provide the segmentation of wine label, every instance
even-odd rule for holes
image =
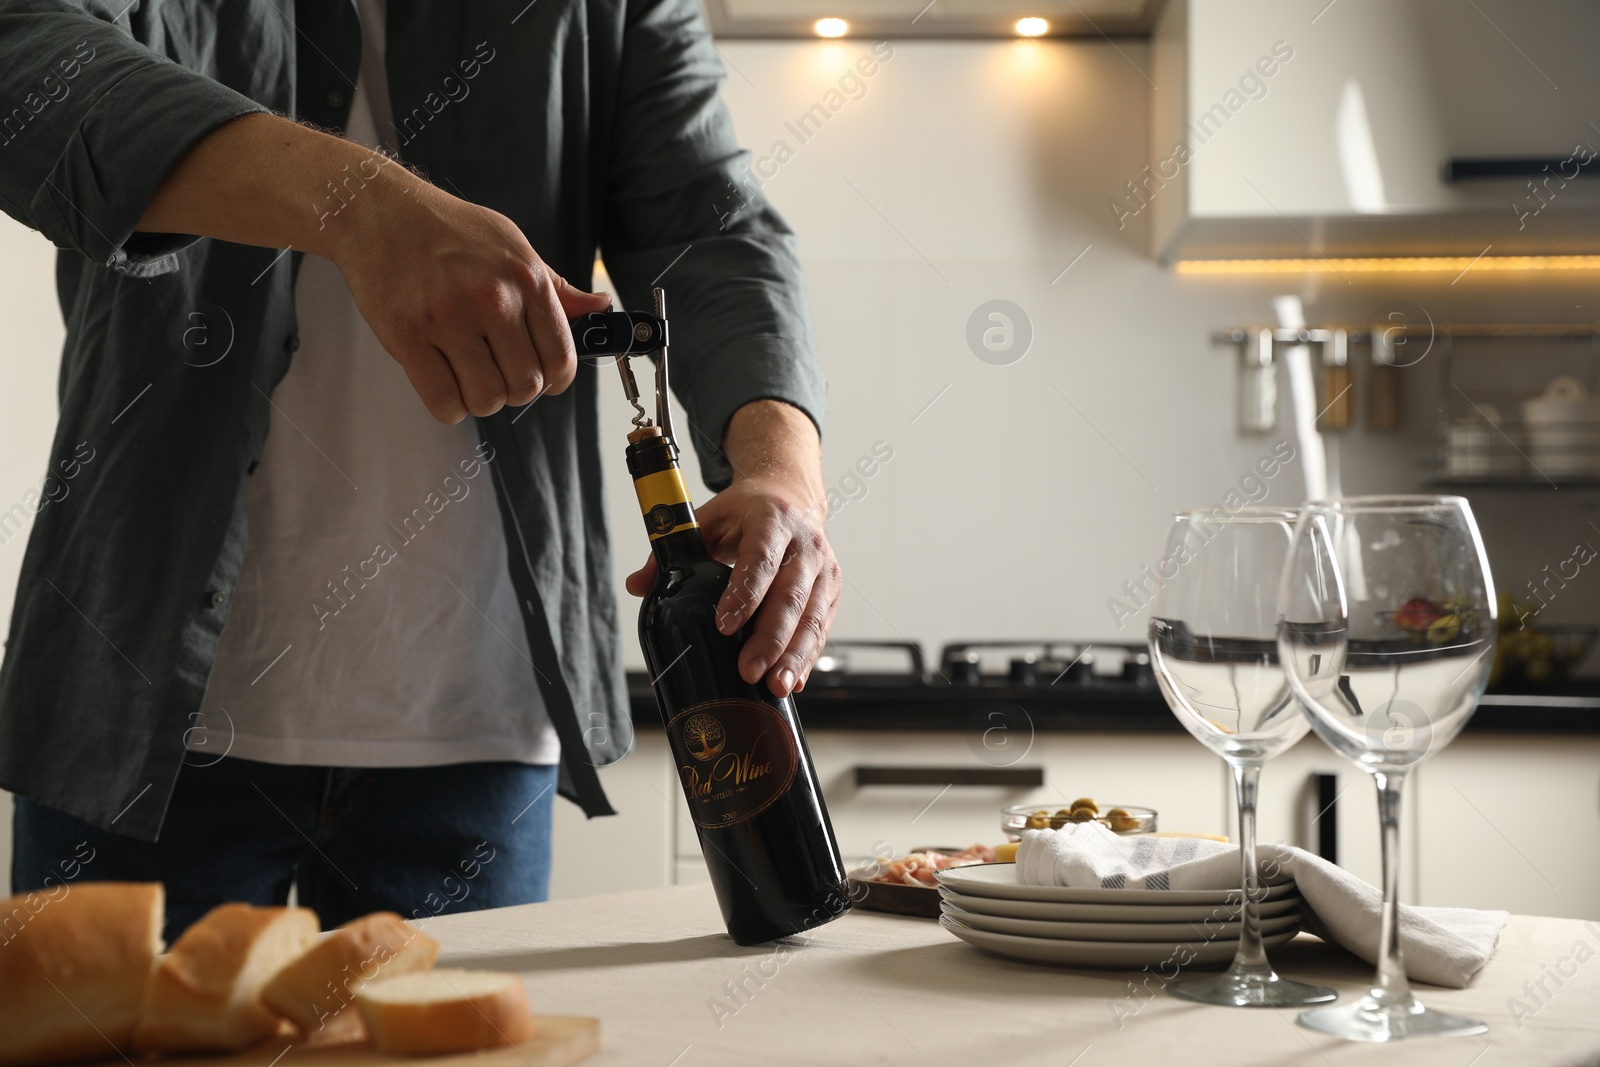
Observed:
[[[675,467],[645,475],[635,480],[635,489],[643,514],[647,531],[651,540],[697,526],[689,496],[681,471]]]
[[[777,710],[759,701],[744,699],[722,699],[695,705],[676,714],[667,724],[668,739],[676,758],[691,817],[698,827],[710,829],[734,825],[759,814],[783,796],[794,780],[799,766],[798,746],[790,725]]]

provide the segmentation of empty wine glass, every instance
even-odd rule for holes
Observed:
[[[1281,978],[1271,968],[1263,946],[1258,909],[1262,894],[1256,856],[1256,794],[1263,764],[1300,740],[1309,729],[1278,663],[1278,607],[1275,597],[1290,550],[1297,511],[1271,508],[1244,508],[1230,516],[1198,511],[1176,515],[1158,571],[1159,584],[1152,602],[1148,642],[1159,688],[1184,727],[1231,766],[1237,793],[1243,898],[1239,945],[1231,968],[1223,974],[1167,985],[1173,996],[1205,1003],[1235,1006],[1296,1006],[1335,1000],[1336,991]]]
[[[1488,1030],[1484,1023],[1423,1007],[1411,993],[1404,969],[1398,929],[1399,834],[1402,787],[1411,768],[1450,742],[1470,718],[1488,679],[1495,643],[1495,595],[1483,545],[1468,503],[1460,497],[1370,497],[1307,505],[1296,527],[1294,549],[1279,598],[1285,614],[1278,634],[1285,677],[1308,712],[1317,735],[1375,779],[1378,792],[1382,843],[1383,906],[1377,982],[1357,1004],[1302,1012],[1298,1021],[1311,1028],[1349,1039],[1388,1041],[1421,1034],[1473,1035]]]

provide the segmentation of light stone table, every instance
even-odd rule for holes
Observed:
[[[1159,977],[1138,972],[1078,971],[1031,965],[990,956],[955,939],[933,921],[859,911],[784,944],[739,948],[725,935],[710,887],[701,885],[634,892],[441,917],[424,925],[442,944],[440,965],[507,970],[523,974],[535,1012],[599,1016],[603,1049],[589,1064],[649,1067],[858,1064],[1091,1067],[1392,1063],[1470,1067],[1600,1064],[1600,922],[1513,916],[1495,955],[1468,990],[1417,987],[1425,1003],[1484,1019],[1492,1027],[1485,1037],[1416,1039],[1387,1046],[1343,1042],[1296,1026],[1294,1010],[1231,1009],[1188,1004],[1158,993]],[[1271,954],[1281,974],[1335,986],[1346,1003],[1363,990],[1373,968],[1340,950],[1304,935]]]

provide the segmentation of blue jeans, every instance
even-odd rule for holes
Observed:
[[[186,766],[180,774],[158,843],[147,843],[95,828],[82,820],[18,796],[14,815],[13,894],[53,887],[68,877],[93,881],[160,881],[166,886],[166,938],[168,943],[212,907],[229,901],[282,905],[295,885],[298,903],[316,911],[326,929],[375,910],[391,910],[416,921],[440,914],[540,901],[547,897],[556,767],[500,762],[413,768],[339,768],[275,765],[228,757],[210,766]]]

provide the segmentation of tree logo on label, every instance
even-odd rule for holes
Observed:
[[[658,504],[650,509],[646,514],[646,521],[650,532],[659,535],[669,533],[677,524],[677,518],[672,508],[665,504]]]
[[[713,715],[701,713],[691,716],[685,724],[683,730],[684,742],[690,754],[697,760],[704,761],[713,759],[723,751],[726,741],[721,723]]]

